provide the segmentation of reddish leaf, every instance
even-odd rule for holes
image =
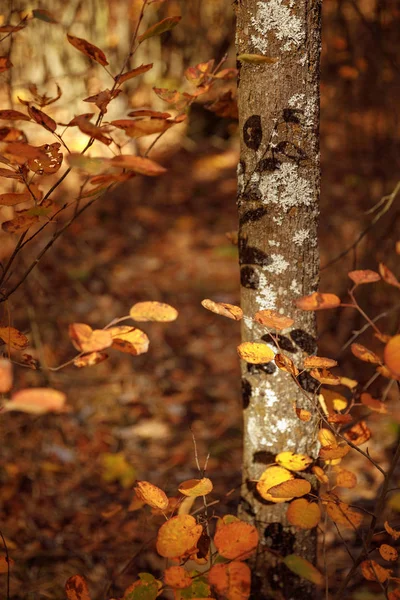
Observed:
[[[36,122],[47,130],[52,132],[56,131],[57,127],[56,122],[52,118],[33,106],[28,106],[28,112],[32,119],[36,121]]]
[[[143,175],[152,176],[158,176],[165,173],[166,169],[154,161],[150,159],[142,157],[129,155],[121,155],[115,157],[109,161],[111,166],[120,167]]]
[[[5,56],[1,56],[3,57],[0,57],[0,73],[5,71],[12,67],[13,65],[10,60],[9,57]]]
[[[97,62],[103,66],[105,66],[109,64],[103,51],[94,45],[85,40],[84,39],[67,34],[67,38],[70,43],[81,52],[90,58]]]
[[[349,278],[357,285],[371,283],[379,281],[381,279],[380,274],[376,272],[371,270],[356,270],[348,273]]]
[[[13,383],[13,379],[12,364],[9,359],[4,358],[0,358],[0,393],[3,394],[8,392],[11,390]]]
[[[128,80],[136,77],[148,71],[153,67],[153,63],[148,63],[150,64],[143,64],[140,66],[134,69],[115,77],[115,81],[119,84],[121,84]]]
[[[89,590],[86,582],[84,578],[79,575],[75,575],[68,579],[65,585],[65,589],[68,600],[90,600]]]
[[[19,111],[10,109],[6,109],[4,110],[0,110],[0,119],[9,120],[21,120],[30,121],[30,117]]]

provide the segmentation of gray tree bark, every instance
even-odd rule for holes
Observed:
[[[263,55],[278,60],[270,64],[240,63],[238,97],[241,139],[241,155],[238,171],[239,250],[242,308],[244,312],[242,341],[264,341],[271,344],[265,328],[251,320],[258,310],[273,309],[294,319],[294,325],[279,336],[280,349],[300,366],[305,355],[316,353],[316,326],[314,313],[298,311],[293,303],[296,298],[316,291],[318,284],[319,260],[317,240],[318,205],[320,184],[319,138],[319,68],[321,21],[321,0],[237,0],[237,52]],[[316,456],[317,450],[318,418],[312,403],[286,373],[277,369],[274,363],[251,365],[242,362],[242,377],[244,412],[244,456],[241,517],[257,525],[262,547],[253,564],[253,596],[258,599],[304,600],[315,597],[315,586],[295,576],[276,557],[296,553],[314,563],[316,556],[316,530],[304,531],[288,526],[286,515],[287,503],[273,504],[264,501],[256,494],[255,483],[268,464],[273,463],[278,452],[289,450]],[[299,379],[303,388],[311,397],[318,383],[309,376],[301,375]],[[314,415],[309,422],[302,422],[296,415],[295,406],[309,409]]]

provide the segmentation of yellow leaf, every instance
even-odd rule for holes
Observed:
[[[252,342],[244,342],[237,347],[237,350],[240,357],[247,362],[253,364],[260,364],[269,362],[273,359],[275,355],[272,349],[268,345],[264,343]]]
[[[158,509],[163,510],[167,509],[169,502],[168,498],[163,490],[152,484],[146,481],[137,481],[136,485],[134,490],[138,498],[150,506]]]
[[[287,518],[290,524],[303,529],[311,529],[317,526],[321,517],[321,511],[318,504],[314,502],[312,503],[303,498],[299,498],[291,502],[287,511]]]
[[[196,497],[200,496],[204,496],[208,494],[212,491],[213,487],[211,480],[207,478],[203,478],[201,479],[194,479],[188,480],[180,484],[179,488],[179,492],[184,495],[189,497],[193,496]]]
[[[128,462],[123,452],[118,453],[103,453],[101,456],[103,467],[103,479],[107,482],[111,482],[115,481],[119,482],[124,489],[130,488],[136,480],[136,471],[134,467],[128,463]]]
[[[302,454],[296,454],[290,451],[286,451],[278,454],[275,458],[275,460],[278,464],[278,465],[290,470],[295,471],[302,471],[308,468],[308,467],[313,461],[313,459],[306,455]]]
[[[195,553],[197,543],[202,533],[203,527],[198,524],[193,516],[189,515],[177,515],[164,523],[159,529],[156,544],[158,553],[165,558],[182,558]]]
[[[287,481],[285,481],[268,489],[268,493],[274,498],[300,497],[308,494],[311,490],[311,484],[307,480],[298,478]]]
[[[386,345],[384,351],[384,359],[387,366],[396,376],[400,376],[400,334],[392,337]]]
[[[237,321],[241,320],[243,316],[243,312],[241,308],[237,306],[231,304],[219,302],[215,302],[209,299],[204,299],[201,303],[203,307],[210,311],[215,313]]]
[[[269,493],[269,489],[282,483],[290,480],[294,478],[294,475],[288,470],[280,466],[270,466],[262,474],[259,481],[257,482],[256,487],[259,494],[266,500],[277,503],[284,502],[292,499],[294,496],[290,496],[283,498],[275,498]]]
[[[159,302],[147,301],[149,302],[140,302],[131,307],[129,315],[134,321],[145,322],[149,321],[164,322],[168,322],[176,320],[178,313],[176,309],[167,304]]]
[[[147,352],[149,347],[150,342],[148,336],[142,331],[134,327],[125,325],[126,326],[118,326],[112,327],[107,330],[112,335],[112,347],[117,350],[126,353],[136,356]]]

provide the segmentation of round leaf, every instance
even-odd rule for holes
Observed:
[[[213,488],[213,485],[210,479],[206,478],[199,479],[194,479],[188,480],[182,483],[178,488],[180,493],[186,496],[191,497],[205,496],[211,492]]]
[[[313,461],[313,459],[306,455],[302,454],[296,454],[290,451],[288,451],[279,453],[275,458],[275,460],[278,464],[278,465],[290,470],[295,471],[302,471],[308,468],[308,467]]]
[[[176,320],[178,313],[176,309],[169,305],[164,303],[152,301],[140,302],[131,307],[129,315],[134,321],[145,322],[151,321],[160,322],[170,322]]]
[[[400,376],[400,333],[390,339],[388,343],[386,344],[384,352],[384,359],[387,366],[396,376]]]
[[[194,553],[198,541],[202,533],[202,526],[197,524],[196,520],[190,515],[177,515],[164,523],[159,529],[156,543],[157,551],[161,556],[168,558],[179,558]]]
[[[291,502],[287,511],[287,518],[290,524],[303,529],[311,529],[317,526],[321,517],[321,511],[319,505],[314,502],[312,503],[303,498],[299,498]]]
[[[237,559],[244,560],[251,556],[257,548],[258,542],[258,534],[257,530],[253,525],[238,520],[231,523],[225,524],[219,526],[214,537],[214,543],[219,554],[225,558],[233,560]]]
[[[273,466],[266,469],[261,476],[256,486],[258,493],[266,500],[277,503],[284,502],[292,499],[293,496],[278,498],[273,497],[269,492],[270,488],[278,485],[286,481],[292,480],[294,477],[292,473],[285,468],[278,466]]]
[[[275,355],[273,351],[268,345],[264,343],[252,342],[244,342],[237,347],[237,350],[240,357],[247,362],[253,364],[260,364],[269,362],[274,359]]]

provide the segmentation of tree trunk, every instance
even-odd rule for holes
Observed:
[[[238,98],[241,136],[241,157],[238,172],[239,247],[242,306],[244,313],[242,341],[271,341],[265,328],[251,320],[258,310],[273,309],[294,319],[294,325],[279,336],[279,348],[299,365],[305,356],[316,353],[316,327],[314,313],[296,310],[294,299],[317,291],[319,260],[317,242],[317,227],[320,178],[319,147],[319,66],[321,23],[320,16],[321,0],[237,0],[237,54],[259,54],[276,60],[267,63],[240,62]],[[242,373],[244,412],[244,456],[241,516],[256,525],[260,533],[261,549],[253,565],[253,593],[257,599],[315,599],[314,586],[292,574],[276,557],[296,553],[314,563],[316,556],[316,530],[304,531],[289,527],[286,518],[287,503],[273,504],[264,501],[256,494],[255,483],[268,464],[273,463],[278,452],[288,450],[315,456],[317,452],[317,413],[301,388],[294,383],[288,373],[278,370],[274,363],[251,365],[243,362]],[[310,397],[318,384],[308,375],[300,375],[299,381]],[[298,420],[294,406],[309,409],[314,414],[309,422]]]

